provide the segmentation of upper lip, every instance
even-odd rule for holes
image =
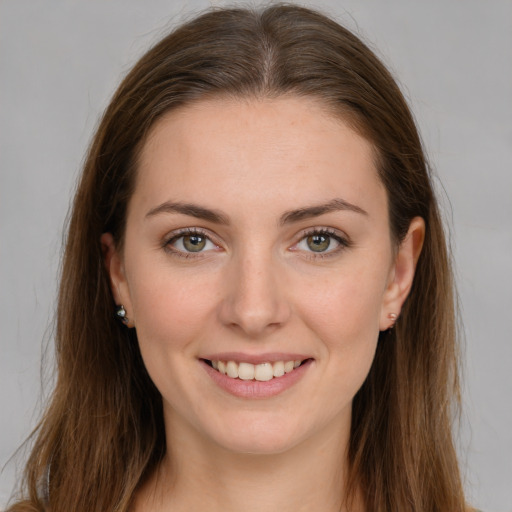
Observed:
[[[269,362],[273,363],[279,361],[293,361],[309,359],[312,357],[311,356],[295,353],[276,352],[259,354],[250,354],[238,352],[223,352],[204,356],[199,358],[211,361],[233,361],[238,363],[243,362],[254,364],[259,364]]]

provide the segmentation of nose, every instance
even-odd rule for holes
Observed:
[[[256,255],[240,255],[230,266],[225,284],[224,292],[220,307],[219,315],[222,323],[252,339],[258,339],[274,331],[285,324],[289,319],[291,311],[290,305],[286,297],[283,273],[273,261],[271,257],[263,258]]]

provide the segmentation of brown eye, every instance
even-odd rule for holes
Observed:
[[[193,252],[200,252],[205,248],[207,240],[205,236],[198,234],[193,234],[189,235],[186,235],[182,237],[183,248],[184,247],[186,251]]]
[[[331,242],[331,236],[324,234],[315,234],[307,237],[306,242],[309,249],[314,252],[323,252],[327,250],[330,246]]]

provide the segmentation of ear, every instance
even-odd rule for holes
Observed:
[[[103,233],[100,239],[104,260],[105,266],[110,278],[110,284],[115,303],[118,305],[123,305],[126,311],[127,320],[126,323],[129,327],[133,326],[133,309],[131,303],[128,285],[125,274],[124,266],[121,254],[117,249],[114,239],[111,233]]]
[[[379,327],[381,331],[387,330],[393,326],[409,293],[412,286],[416,265],[422,249],[425,235],[425,223],[422,217],[415,217],[411,222],[407,233],[399,247],[393,264],[385,293],[382,307]]]

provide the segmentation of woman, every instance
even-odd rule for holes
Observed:
[[[26,471],[26,497],[8,510],[97,511],[222,510],[466,511],[450,426],[458,391],[453,287],[444,235],[418,133],[404,99],[389,73],[361,41],[331,20],[304,8],[277,5],[260,12],[230,8],[209,12],[180,27],[144,55],[119,87],[94,137],[75,198],[63,266],[57,328],[58,381],[49,407],[41,423]]]

